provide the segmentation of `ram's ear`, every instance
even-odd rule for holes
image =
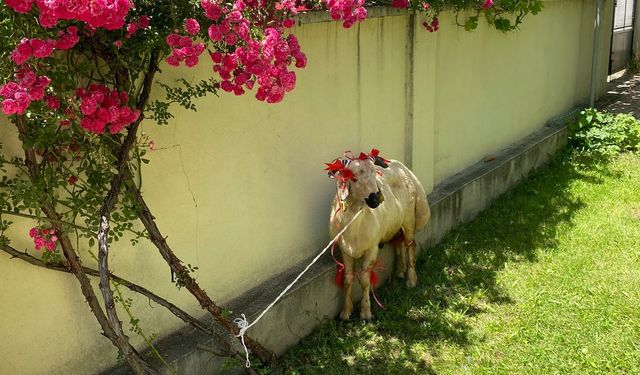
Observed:
[[[383,168],[388,168],[389,165],[388,165],[386,160],[381,157],[376,155],[377,156],[372,156],[372,157],[374,164]]]

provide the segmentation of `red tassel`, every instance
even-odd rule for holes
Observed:
[[[398,246],[405,242],[404,232],[401,230],[388,242],[390,242],[397,247]]]
[[[377,273],[375,271],[371,270],[370,273],[370,283],[373,288],[376,288],[378,285],[379,281],[379,277]]]
[[[335,275],[335,279],[334,281],[336,286],[340,287],[338,288],[343,288],[344,284],[344,277],[345,275],[344,268],[339,268]]]

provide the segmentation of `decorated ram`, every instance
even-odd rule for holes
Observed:
[[[374,285],[376,277],[374,269],[381,244],[391,241],[396,244],[396,268],[398,277],[405,278],[407,287],[414,287],[417,282],[415,267],[415,233],[426,225],[430,217],[430,213],[424,189],[413,173],[400,162],[381,158],[378,151],[374,149],[368,154],[361,153],[357,158],[350,152],[326,165],[330,176],[336,180],[337,193],[332,206],[330,221],[330,233],[333,238],[349,223],[354,220],[337,242],[341,249],[343,266],[338,276],[344,287],[344,306],[340,315],[343,320],[349,319],[353,311],[352,292],[354,277],[354,261],[362,257],[362,264],[358,276],[363,292],[361,304],[360,319],[372,319],[370,295],[372,282]]]

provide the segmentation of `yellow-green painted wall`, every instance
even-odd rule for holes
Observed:
[[[594,1],[552,1],[544,3],[544,11],[537,16],[526,18],[519,31],[506,34],[496,32],[481,21],[478,30],[470,33],[454,25],[453,13],[445,13],[441,20],[443,27],[434,35],[416,30],[414,92],[414,168],[422,180],[437,183],[487,156],[528,135],[552,117],[559,115],[576,105],[587,103],[590,91],[594,12]],[[605,90],[612,14],[612,1],[604,1],[603,5],[598,72],[598,91],[600,95]],[[419,19],[416,27],[421,28]]]
[[[539,16],[527,18],[520,31],[506,35],[483,26],[471,34],[455,26],[450,13],[443,14],[441,31],[431,34],[420,28],[421,19],[404,15],[370,19],[348,31],[335,22],[307,23],[295,29],[310,65],[298,73],[298,88],[277,105],[266,105],[251,98],[226,95],[199,100],[199,112],[176,111],[176,119],[163,128],[147,122],[142,126],[159,148],[150,153],[151,163],[144,167],[143,190],[163,232],[182,260],[200,268],[195,275],[213,299],[223,302],[312,255],[326,243],[329,205],[335,187],[322,170],[325,163],[348,149],[356,151],[378,147],[386,157],[410,161],[428,191],[445,178],[534,131],[548,119],[589,98],[593,1],[549,1]],[[0,253],[0,354],[0,374],[88,374],[114,365],[117,351],[102,337],[73,276],[36,268]],[[170,271],[153,247],[143,243],[133,248],[125,240],[112,247],[111,263],[114,273],[143,285],[195,315],[202,315],[194,299],[184,290],[177,290],[170,282]],[[180,321],[144,299],[135,298],[133,309],[147,333],[158,333],[161,337],[182,326]],[[164,67],[159,80],[168,83],[175,77],[207,78],[211,71],[207,62],[194,70]],[[606,70],[612,1],[605,2],[600,66]],[[15,248],[32,249],[26,234],[31,223],[17,220],[12,237]],[[0,126],[0,138],[6,149],[19,154],[11,126]],[[86,266],[96,267],[85,248],[81,249]],[[599,75],[601,89],[607,75],[604,70]]]

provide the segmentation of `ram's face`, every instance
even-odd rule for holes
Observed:
[[[375,208],[379,206],[384,199],[377,183],[376,175],[377,171],[372,161],[369,159],[361,160],[357,159],[351,161],[346,167],[347,171],[340,172],[336,179],[338,186],[338,193],[341,201],[345,203],[349,195],[352,200],[358,201],[362,200],[371,208]]]

